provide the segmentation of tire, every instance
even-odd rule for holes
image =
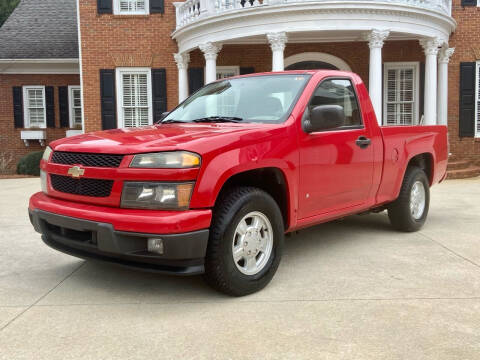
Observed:
[[[237,187],[228,191],[219,199],[213,212],[212,223],[205,261],[205,272],[204,277],[207,283],[216,290],[232,296],[244,296],[258,291],[265,287],[272,279],[280,263],[284,240],[284,228],[282,215],[277,203],[269,194],[255,187]],[[245,257],[234,260],[234,248],[241,251],[240,255]],[[257,228],[252,227],[256,218],[257,223]],[[266,249],[259,249],[262,245]],[[251,266],[254,260],[255,267]],[[263,230],[256,231],[259,227]],[[258,240],[259,246],[255,245]],[[248,225],[246,229],[243,225]]]
[[[400,192],[399,197],[392,203],[388,207],[388,215],[391,223],[394,228],[400,231],[407,232],[411,232],[418,231],[424,224],[428,214],[430,198],[429,185],[429,181],[424,171],[418,167],[413,166],[407,168]],[[422,194],[422,186],[423,188],[423,201],[421,200],[422,196],[417,194]],[[412,191],[418,195],[412,195]],[[423,211],[422,205],[423,202]]]

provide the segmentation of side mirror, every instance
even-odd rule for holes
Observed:
[[[345,115],[344,111],[342,107],[338,105],[320,105],[313,108],[310,112],[309,117],[304,123],[304,130],[309,133],[319,131],[331,129],[339,127],[344,125],[345,121]]]

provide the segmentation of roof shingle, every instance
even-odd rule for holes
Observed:
[[[78,44],[77,27],[76,0],[22,0],[0,29],[0,59],[65,59],[78,58]]]

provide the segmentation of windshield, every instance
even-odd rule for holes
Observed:
[[[285,121],[291,111],[296,100],[311,75],[305,74],[284,74],[280,75],[273,75],[257,76],[223,80],[209,84],[201,89],[182,103],[162,121],[166,122],[193,122],[229,120],[245,122],[276,123]]]

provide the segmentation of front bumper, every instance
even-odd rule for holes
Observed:
[[[206,229],[183,233],[169,234],[157,234],[138,232],[130,232],[115,230],[113,224],[82,219],[30,208],[29,212],[30,220],[36,231],[42,234],[42,240],[51,247],[65,253],[82,258],[90,258],[148,271],[169,273],[179,275],[189,275],[200,274],[204,272],[204,260],[210,230]],[[163,255],[152,253],[147,251],[147,239],[153,237],[163,239],[164,250]]]

